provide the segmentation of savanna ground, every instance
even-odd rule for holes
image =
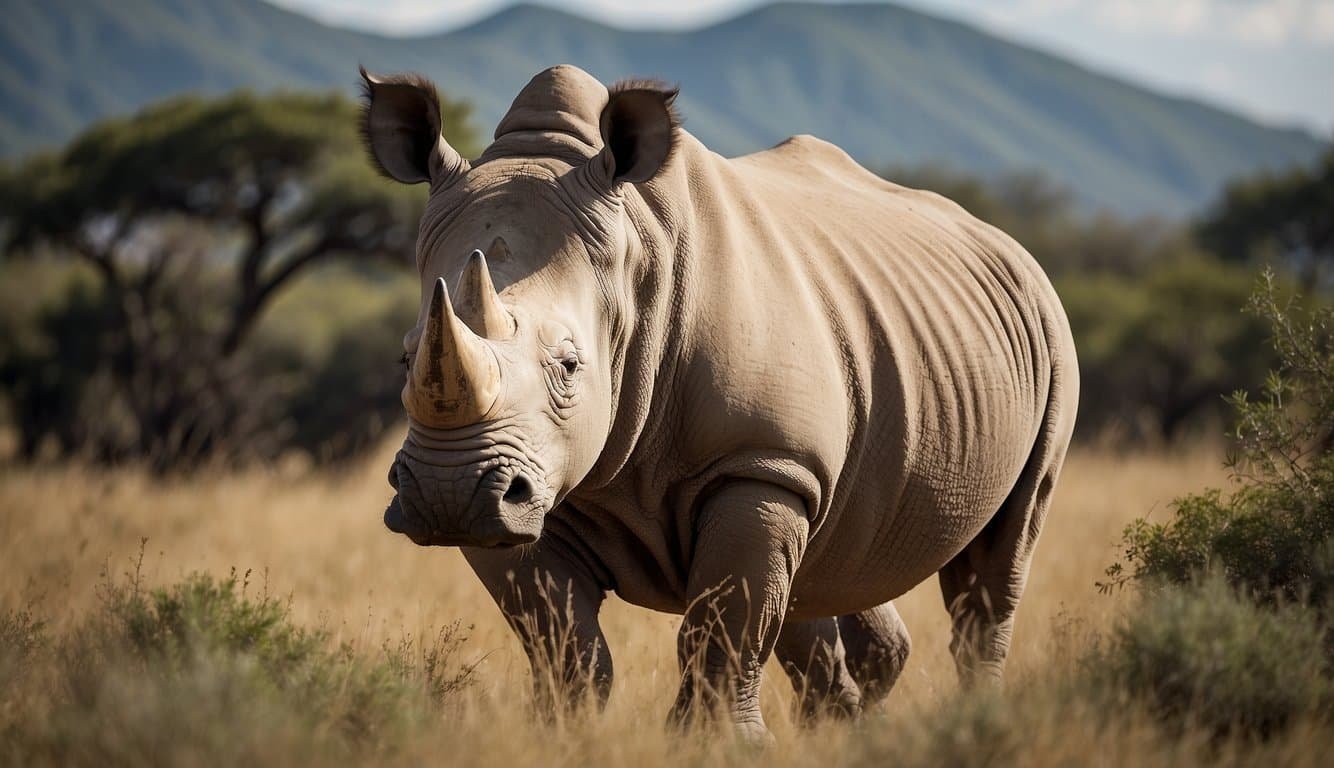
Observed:
[[[491,765],[578,764],[842,764],[892,760],[912,764],[1179,764],[1183,762],[1321,764],[1332,733],[1322,725],[1298,723],[1277,740],[1212,740],[1205,732],[1167,728],[1145,710],[1073,693],[1090,644],[1136,605],[1132,589],[1101,595],[1095,584],[1116,555],[1121,530],[1136,516],[1162,519],[1172,498],[1207,485],[1228,485],[1217,449],[1198,447],[1170,452],[1126,454],[1085,449],[1072,452],[1042,537],[1019,618],[1004,691],[960,695],[948,651],[948,620],[933,578],[896,602],[915,639],[908,667],[890,699],[857,724],[833,723],[804,728],[793,719],[791,687],[772,661],[765,678],[764,711],[777,745],[759,752],[736,743],[727,734],[704,730],[680,735],[663,726],[678,679],[674,649],[677,619],[610,600],[603,617],[617,672],[611,702],[604,713],[584,711],[549,725],[532,710],[528,665],[519,645],[457,551],[419,548],[383,529],[379,515],[390,493],[383,476],[390,449],[338,474],[276,468],[165,482],[133,470],[107,471],[75,466],[0,469],[0,608],[27,611],[44,622],[46,637],[76,636],[107,601],[108,585],[152,587],[179,583],[193,572],[240,575],[247,597],[279,596],[296,625],[327,628],[331,644],[358,658],[374,657],[412,641],[419,662],[446,630],[441,665],[450,664],[440,706],[406,728],[385,730],[328,752],[310,748],[343,726],[317,716],[299,721],[309,734],[253,722],[227,709],[260,707],[260,702],[232,701],[208,686],[170,694],[148,687],[86,706],[76,732],[36,737],[41,717],[61,717],[57,705],[32,703],[71,660],[69,651],[33,655],[26,663],[53,669],[28,674],[28,693],[0,696],[0,736],[14,741],[0,758],[87,762],[229,763],[257,758],[274,763],[307,763],[342,757],[410,763],[423,761]],[[21,743],[30,738],[47,745],[34,751]],[[172,694],[180,701],[147,701]]]

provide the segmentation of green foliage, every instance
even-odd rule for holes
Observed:
[[[1231,398],[1240,419],[1235,433],[1241,449],[1232,464],[1264,481],[1285,486],[1296,492],[1329,502],[1330,498],[1318,496],[1325,480],[1316,476],[1326,471],[1334,449],[1334,305],[1327,304],[1304,310],[1293,301],[1280,301],[1272,273],[1264,274],[1262,288],[1250,300],[1249,311],[1268,322],[1272,331],[1271,342],[1279,358],[1279,367],[1267,378],[1259,400],[1253,401],[1241,390]]]
[[[1217,426],[1225,417],[1224,393],[1258,385],[1261,373],[1274,358],[1263,343],[1265,328],[1262,321],[1239,312],[1254,279],[1246,269],[1192,256],[1162,261],[1135,277],[1105,274],[1060,277],[1056,282],[1078,346],[1081,375],[1080,431],[1088,436],[1112,430],[1128,436],[1173,440],[1190,426],[1211,422]]]
[[[401,421],[402,368],[395,363],[401,352],[403,334],[415,324],[419,290],[418,280],[407,271],[333,266],[318,270],[281,297],[257,329],[252,351],[255,367],[282,384],[281,419],[288,428],[284,443],[324,460],[349,458],[375,443],[391,425]]]
[[[1290,266],[1301,275],[1308,290],[1319,286],[1334,262],[1334,149],[1329,149],[1320,162],[1310,167],[1300,167],[1277,173],[1264,173],[1233,181],[1198,226],[1199,237],[1206,246],[1223,257],[1237,261],[1276,260]]]
[[[418,283],[409,272],[388,265],[346,266],[320,266],[280,295],[255,328],[250,342],[233,363],[245,369],[247,409],[241,459],[270,459],[293,449],[323,461],[347,459],[373,444],[401,418],[401,369],[396,363],[403,333],[415,323]],[[108,382],[101,351],[106,348],[106,304],[95,276],[77,265],[46,261],[19,261],[0,265],[0,391],[9,408],[0,421],[12,425],[22,443],[17,447],[23,456],[82,455],[88,458],[117,458],[115,453],[91,453],[93,444],[123,444],[136,434],[127,403]],[[163,327],[180,335],[185,333],[167,317]]]
[[[41,626],[26,614],[8,614],[0,624],[0,640],[15,635],[27,646],[25,665],[38,671],[35,679],[23,681],[0,715],[0,760],[13,763],[99,764],[285,762],[376,761],[393,754],[396,745],[437,717],[470,682],[472,668],[458,659],[464,631],[455,623],[422,643],[408,638],[369,654],[333,641],[326,630],[308,630],[291,623],[287,603],[260,592],[234,573],[221,580],[198,572],[169,587],[144,590],[137,568],[124,579],[104,581],[100,609],[56,639],[39,642]]]
[[[255,354],[247,348],[267,310],[300,275],[326,260],[410,264],[424,192],[378,178],[366,161],[358,132],[358,108],[343,96],[282,93],[260,96],[242,92],[218,98],[183,97],[152,105],[136,115],[96,124],[60,152],[39,156],[0,175],[0,232],[16,255],[76,259],[89,268],[63,297],[49,298],[26,314],[4,313],[0,321],[15,331],[13,346],[0,342],[0,384],[24,457],[33,458],[47,445],[61,455],[82,454],[104,461],[142,460],[161,470],[189,468],[211,460],[236,461],[271,457],[294,444],[329,457],[349,455],[382,431],[392,366],[367,364],[374,345],[391,361],[404,325],[388,330],[404,314],[364,313],[361,298],[349,292],[337,316],[343,352],[314,362],[318,369],[292,364],[312,357],[291,345],[281,354]],[[445,100],[445,128],[465,151],[472,145],[464,105]],[[323,399],[335,411],[315,417],[311,406]],[[347,427],[330,427],[331,418],[342,418]],[[355,319],[368,319],[368,328],[356,329]]]
[[[1240,485],[1230,496],[1215,489],[1176,500],[1171,520],[1153,524],[1141,518],[1126,529],[1123,542],[1125,564],[1116,562],[1108,571],[1112,584],[1129,577],[1187,583],[1208,570],[1219,570],[1230,582],[1262,599],[1302,600],[1323,610],[1334,595],[1334,308],[1326,306],[1305,313],[1293,303],[1280,301],[1272,275],[1267,275],[1250,303],[1252,313],[1269,322],[1278,363],[1255,401],[1240,391],[1231,400],[1239,418],[1236,433],[1237,454],[1230,461]]]
[[[251,658],[265,677],[282,686],[312,663],[317,663],[328,638],[320,632],[308,632],[287,622],[287,605],[265,593],[254,599],[248,596],[248,573],[244,582],[234,573],[219,581],[206,574],[194,574],[172,587],[145,591],[137,584],[104,584],[104,618],[111,624],[97,639],[118,645],[116,649],[150,666],[185,666],[201,658],[244,655]]]
[[[1146,702],[1154,714],[1180,726],[1197,726],[1220,736],[1234,731],[1266,737],[1334,702],[1334,690],[1320,625],[1306,608],[1289,604],[1271,608],[1262,608],[1217,577],[1195,586],[1167,588],[1145,595],[1137,607],[1120,618],[1110,634],[1084,661],[1094,681],[1111,687],[1115,695]]]
[[[1250,314],[1268,323],[1276,365],[1254,401],[1242,389],[1229,400],[1237,413],[1236,452],[1229,462],[1240,485],[1228,495],[1215,488],[1177,499],[1166,522],[1135,521],[1123,532],[1123,560],[1108,568],[1103,590],[1135,578],[1147,587],[1136,610],[1127,615],[1088,661],[1093,677],[1114,691],[1147,703],[1155,714],[1179,726],[1197,726],[1220,737],[1234,732],[1265,737],[1334,706],[1334,633],[1328,628],[1334,585],[1334,307],[1304,310],[1291,300],[1282,300],[1273,276],[1267,273],[1249,303]]]
[[[59,152],[35,156],[4,174],[0,190],[13,248],[51,239],[94,249],[106,239],[129,238],[143,216],[181,213],[197,220],[240,226],[251,237],[317,236],[329,241],[329,248],[344,248],[368,254],[382,248],[402,250],[411,247],[422,198],[421,190],[381,180],[364,161],[357,130],[357,105],[339,95],[287,93],[262,96],[242,92],[218,98],[177,97],[149,106],[136,114],[95,124]],[[466,126],[455,124],[452,139],[468,147],[472,139]],[[467,109],[446,100],[450,114]]]
[[[8,423],[13,424],[21,442],[19,449],[23,455],[36,455],[43,441],[52,440],[62,452],[73,452],[86,441],[88,423],[70,416],[79,413],[86,395],[96,388],[95,379],[100,364],[101,332],[111,313],[93,276],[86,271],[46,262],[0,263],[0,392],[8,409]]]

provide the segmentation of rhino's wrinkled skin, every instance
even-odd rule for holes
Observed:
[[[609,591],[636,605],[684,615],[680,646],[683,664],[698,662],[698,674],[685,674],[674,715],[686,718],[704,699],[722,704],[743,732],[764,734],[757,698],[761,665],[773,650],[804,691],[804,710],[853,713],[888,691],[908,655],[909,638],[890,601],[936,572],[956,626],[952,647],[962,678],[999,675],[1031,556],[1073,428],[1078,389],[1075,351],[1063,309],[1039,266],[1017,243],[940,196],[885,182],[824,141],[800,136],[764,152],[730,160],[712,153],[675,124],[670,92],[642,82],[609,90],[575,67],[555,67],[536,76],[517,98],[485,154],[468,164],[440,139],[431,85],[411,78],[368,78],[367,132],[374,159],[395,179],[431,182],[416,255],[423,284],[421,322],[407,337],[409,435],[389,476],[397,493],[385,522],[418,543],[458,545],[539,663],[558,661],[557,687],[575,693],[589,680],[605,696],[612,662],[598,625],[598,608]],[[436,364],[465,352],[471,368]]]

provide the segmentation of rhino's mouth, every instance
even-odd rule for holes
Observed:
[[[420,519],[407,515],[400,501],[400,497],[396,494],[390,501],[384,513],[383,520],[386,528],[392,532],[405,535],[416,544],[423,546],[437,545],[438,537]],[[442,541],[439,545],[445,545]]]
[[[498,548],[518,546],[536,541],[540,535],[546,510],[544,486],[533,480],[528,472],[510,464],[477,469],[450,483],[440,483],[437,477],[425,484],[419,482],[411,462],[400,455],[391,468],[388,480],[397,492],[384,511],[384,524],[390,531],[404,535],[420,546],[449,546]],[[450,498],[443,498],[441,487],[450,489]]]
[[[515,530],[501,521],[483,527],[482,533],[445,532],[432,529],[421,521],[405,513],[399,498],[396,494],[387,505],[383,518],[386,528],[392,532],[404,535],[419,546],[511,548],[536,541],[540,534],[526,530]]]

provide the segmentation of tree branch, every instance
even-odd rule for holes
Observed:
[[[272,187],[260,184],[259,196],[254,205],[245,211],[240,218],[249,235],[250,244],[243,259],[240,274],[240,287],[243,297],[254,292],[259,280],[259,275],[268,252],[268,247],[271,239],[267,224],[268,213],[275,194]]]
[[[249,291],[243,294],[234,311],[228,328],[221,339],[220,352],[224,358],[232,357],[251,330],[255,321],[277,290],[297,273],[315,261],[339,249],[343,244],[335,237],[327,233],[288,259],[261,282],[257,281]]]

